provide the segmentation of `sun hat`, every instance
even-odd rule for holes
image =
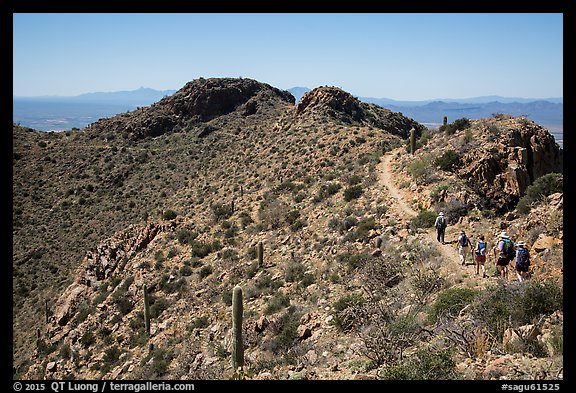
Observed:
[[[442,212],[439,213],[440,216],[444,216],[444,213]]]
[[[519,246],[525,246],[525,242],[524,241],[520,241],[516,244]]]
[[[503,231],[500,235],[500,237],[508,239],[509,237],[509,235],[507,233]]]
[[[465,231],[463,230],[460,231],[461,234],[465,234]]]

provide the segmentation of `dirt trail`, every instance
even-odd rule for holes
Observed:
[[[462,266],[458,255],[458,249],[454,243],[443,245],[437,241],[435,228],[430,228],[425,232],[423,240],[436,248],[442,257],[443,261],[441,270],[445,276],[449,276],[469,287],[476,287],[485,285],[488,281],[480,276],[475,276],[475,267],[470,256],[468,256],[465,267]],[[383,158],[376,168],[378,172],[378,181],[382,187],[392,199],[392,205],[388,207],[395,216],[409,220],[417,215],[416,211],[410,207],[409,202],[412,198],[410,196],[409,191],[404,191],[396,185],[394,172],[392,166],[394,157],[399,150],[397,149],[385,154]],[[449,241],[449,237],[450,229],[447,229],[446,237],[446,241]],[[487,260],[486,267],[488,272],[488,262]]]

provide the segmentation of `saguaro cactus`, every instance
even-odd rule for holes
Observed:
[[[148,336],[150,335],[150,311],[148,293],[146,284],[144,284],[143,287],[144,308],[144,318],[145,330]]]
[[[49,300],[45,299],[45,319],[46,325],[49,321],[49,310],[48,301]]]
[[[415,129],[413,128],[411,128],[410,133],[410,151],[413,155],[416,149],[416,142]]]
[[[257,246],[257,250],[258,266],[261,267],[263,266],[263,244],[260,240]]]
[[[233,366],[235,372],[244,366],[244,352],[242,332],[243,314],[243,292],[241,286],[235,286],[233,290],[232,303],[232,320],[233,342],[232,354]]]

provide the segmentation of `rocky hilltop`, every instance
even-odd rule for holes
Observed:
[[[224,78],[195,80],[154,105],[100,121],[82,130],[48,134],[13,126],[13,195],[14,377],[28,379],[229,379],[239,376],[232,371],[231,289],[243,287],[245,367],[242,377],[253,379],[562,379],[562,265],[563,235],[562,152],[545,129],[527,120],[505,116],[447,124],[446,129],[435,133],[402,114],[361,102],[337,87],[320,87],[305,94],[296,106],[290,94],[253,80]],[[529,243],[533,258],[531,278],[520,284],[512,273],[508,280],[498,279],[492,265],[487,264],[488,279],[476,276],[472,266],[461,266],[452,243],[463,228],[474,241],[482,233],[491,239],[502,230]],[[450,220],[444,247],[435,242],[430,222],[442,210]],[[540,300],[520,309],[515,301],[531,295]],[[149,334],[146,328],[144,290],[149,303]],[[496,293],[508,300],[492,308]],[[415,129],[415,144],[410,147],[410,129]]]
[[[211,128],[202,125],[213,119],[238,110],[245,116],[254,115],[258,110],[259,103],[263,104],[271,98],[294,104],[294,98],[290,93],[250,79],[216,78],[194,80],[188,83],[174,94],[164,98],[148,107],[140,108],[136,111],[116,116],[110,119],[103,119],[91,125],[88,131],[96,134],[114,132],[122,135],[128,139],[136,140],[148,137],[156,137],[175,129],[197,129],[199,136],[204,136]]]

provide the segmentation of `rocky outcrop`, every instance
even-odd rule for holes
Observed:
[[[335,87],[328,87],[324,86],[312,90],[306,93],[295,107],[296,115],[303,116],[318,114],[327,115],[348,124],[353,123],[366,124],[386,131],[392,134],[404,138],[408,138],[410,129],[415,128],[417,137],[421,135],[425,127],[412,119],[405,117],[400,113],[391,111],[373,104],[363,103],[349,93]]]
[[[120,134],[134,140],[158,136],[171,131],[176,128],[188,130],[195,129],[194,125],[200,124],[235,111],[240,110],[243,116],[249,116],[257,113],[259,107],[258,101],[276,100],[294,105],[295,99],[290,93],[251,79],[225,78],[201,78],[190,82],[171,96],[166,97],[149,107],[141,108],[135,111],[118,115],[108,119],[102,119],[90,126],[88,130],[96,135]]]
[[[497,140],[490,140],[491,136],[484,134],[476,134],[476,138],[480,141],[481,145],[475,145],[462,154],[457,172],[459,177],[467,179],[468,184],[487,200],[489,200],[491,206],[500,211],[507,210],[514,207],[518,201],[525,193],[527,188],[538,178],[549,173],[563,173],[563,152],[555,142],[553,136],[544,128],[523,118],[493,119],[493,121],[502,131]]]
[[[56,302],[53,318],[57,325],[64,326],[73,316],[75,311],[83,296],[89,288],[98,287],[118,269],[122,269],[128,259],[134,257],[136,253],[146,248],[159,232],[166,229],[174,223],[161,224],[151,223],[144,227],[132,226],[99,244],[92,250],[88,251],[77,271],[75,282],[67,288]]]
[[[360,105],[360,101],[347,92],[335,87],[319,87],[305,94],[295,108],[297,114],[300,114],[313,111],[323,111],[336,118],[339,115],[343,115],[353,121],[360,121],[363,117],[363,113]]]

